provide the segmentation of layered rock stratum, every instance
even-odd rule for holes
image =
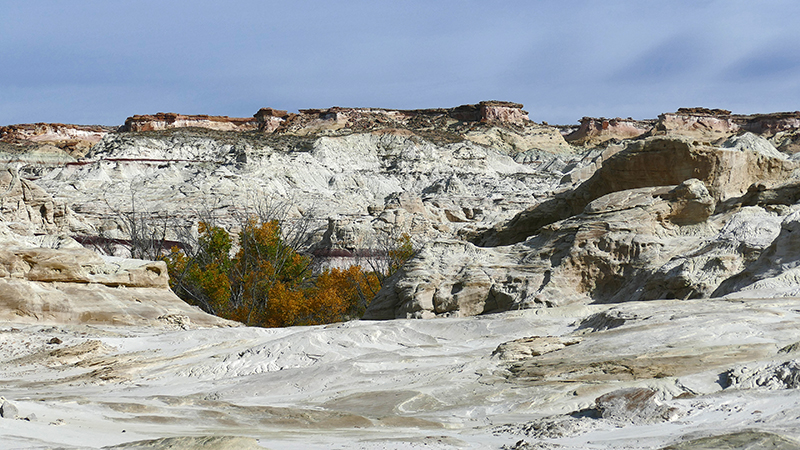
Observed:
[[[0,319],[0,421],[1,447],[14,448],[564,448],[798,448],[800,410],[798,349],[800,168],[796,155],[800,112],[740,115],[722,109],[684,108],[651,120],[585,118],[575,127],[532,123],[519,103],[488,101],[451,108],[412,110],[337,107],[289,112],[264,107],[249,118],[164,113],[131,116],[120,128],[45,123],[0,127]],[[382,289],[361,320],[325,326],[266,330],[237,326],[185,304],[169,290],[164,263],[130,259],[132,217],[163,225],[169,244],[196,233],[196,221],[210,219],[234,231],[246,214],[267,210],[312,228],[303,250],[343,265],[357,263],[361,254],[377,255],[382,239],[408,232],[420,250]]]

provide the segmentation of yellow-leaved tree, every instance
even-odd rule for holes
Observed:
[[[367,271],[357,264],[346,269],[331,268],[314,275],[310,269],[312,260],[284,241],[280,223],[276,220],[262,221],[252,218],[245,222],[238,236],[238,251],[232,256],[233,240],[224,229],[201,222],[198,227],[199,236],[197,248],[191,256],[175,247],[164,259],[169,267],[172,287],[181,298],[211,313],[250,325],[270,327],[323,324],[361,317],[380,287],[382,280],[414,253],[410,238],[406,234],[392,252],[387,252],[387,270]]]
[[[232,242],[229,234],[224,229],[199,222],[198,227],[199,237],[196,250],[189,257],[184,250],[173,247],[170,253],[163,258],[168,266],[171,286],[178,296],[190,303],[199,306],[206,311],[219,316],[226,317],[230,308],[231,290],[231,272],[232,262],[230,256]]]

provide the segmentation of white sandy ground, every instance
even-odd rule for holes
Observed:
[[[575,449],[610,448],[660,448],[683,440],[744,430],[761,430],[800,440],[800,389],[726,388],[723,373],[736,366],[754,370],[771,362],[793,361],[800,353],[781,353],[777,350],[800,340],[800,299],[661,301],[520,311],[462,319],[360,321],[324,326],[281,329],[229,328],[166,331],[138,328],[1,324],[0,329],[0,394],[16,406],[21,417],[36,416],[35,421],[0,419],[0,448],[93,448],[174,436],[241,436],[255,438],[260,446],[276,449],[464,449],[497,448],[524,440],[539,448]],[[573,419],[563,415],[593,407],[595,397],[630,385],[655,388],[660,401],[680,411],[673,421],[646,425],[633,425],[592,418]],[[539,379],[516,377],[509,363],[491,355],[500,343],[533,335],[579,335],[583,342],[528,360],[529,368],[545,371]],[[518,425],[548,416],[566,420],[562,431],[539,436],[525,435]],[[645,373],[651,360],[668,368],[658,375],[608,370],[609,361],[624,361],[624,368],[642,360]],[[604,316],[625,318],[621,326],[605,330],[610,321],[582,322],[593,314],[611,310]],[[61,344],[46,343],[56,336]],[[673,398],[688,391],[688,398]]]

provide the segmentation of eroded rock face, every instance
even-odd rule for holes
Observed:
[[[295,134],[306,134],[323,130],[330,132],[335,131],[362,131],[366,129],[388,128],[400,126],[415,129],[433,127],[442,128],[459,122],[468,124],[474,122],[491,123],[521,126],[530,125],[527,112],[522,109],[523,105],[505,101],[483,101],[478,104],[463,105],[453,108],[445,108],[406,110],[394,110],[378,108],[346,108],[336,107],[325,109],[311,109],[299,110],[300,114],[289,115],[284,125],[276,131],[283,132],[291,132]]]
[[[796,255],[791,232],[797,196],[796,182],[788,182],[796,166],[761,137],[747,134],[722,142],[719,147],[701,145],[682,138],[651,137],[631,143],[626,150],[615,154],[588,180],[575,189],[553,197],[524,212],[511,221],[482,235],[482,245],[520,242],[513,246],[473,247],[447,242],[429,244],[378,296],[366,316],[376,318],[467,315],[505,309],[563,305],[575,302],[616,302],[665,298],[700,298],[766,288],[774,295],[794,295]],[[641,187],[653,183],[667,183],[690,177],[675,187]]]
[[[386,319],[411,317],[424,318],[439,316],[464,316],[511,309],[515,296],[504,291],[504,285],[495,281],[510,278],[509,271],[514,272],[513,259],[491,249],[483,249],[461,241],[437,241],[424,246],[418,255],[388,281],[388,288],[382,289],[372,301],[365,315],[364,319]],[[511,286],[513,290],[527,292],[528,287],[526,282],[524,286]],[[438,261],[437,266],[430,266],[428,262]],[[521,279],[528,282],[527,277]]]
[[[98,126],[70,125],[54,123],[37,123],[33,124],[20,124],[0,127],[0,140],[8,142],[22,141],[41,142],[49,142],[74,139],[85,141],[91,143],[97,143],[107,134],[112,130],[108,127]]]
[[[426,245],[378,295],[368,309],[365,318],[384,319],[399,317],[432,317],[436,315],[471,315],[511,309],[563,305],[575,302],[642,300],[668,297],[677,295],[659,288],[657,283],[648,289],[646,281],[673,258],[690,252],[715,233],[718,225],[706,223],[716,204],[701,182],[695,178],[675,187],[641,188],[611,193],[590,203],[582,214],[543,227],[538,235],[514,246],[483,248],[459,241],[437,241]],[[692,295],[709,295],[707,289]]]
[[[800,239],[797,232],[800,228],[800,212],[793,212],[780,218],[780,222],[775,221],[771,224],[765,223],[761,225],[769,228],[769,236],[773,236],[773,240],[769,244],[763,243],[764,248],[758,258],[734,276],[726,280],[714,291],[714,295],[720,296],[727,295],[732,297],[745,296],[792,297],[800,295],[800,287],[797,282],[800,277],[800,259],[797,255],[800,250]]]
[[[705,142],[712,142],[726,138],[740,130],[740,126],[727,110],[711,110],[703,108],[681,108],[675,113],[666,113],[659,116],[658,121],[654,127],[653,134],[677,134]]]
[[[521,125],[528,121],[528,113],[522,109],[523,105],[509,102],[495,101],[486,101],[479,104],[480,112],[480,121],[507,123]]]
[[[253,116],[259,124],[258,130],[270,133],[275,131],[286,119],[289,116],[287,111],[283,110],[277,110],[267,107],[269,108],[262,108]]]
[[[727,383],[726,388],[741,389],[754,389],[758,388],[769,389],[795,389],[800,388],[800,361],[796,360],[784,361],[758,364],[750,366],[739,366],[728,371],[723,375]]]
[[[731,111],[719,109],[695,108],[681,108],[675,113],[668,113],[660,115],[650,134],[656,135],[667,134],[676,134],[706,142],[716,142],[745,131],[750,132],[770,138],[782,133],[792,133],[800,129],[800,112],[789,112],[766,114],[743,115],[731,114]]]
[[[565,174],[582,167],[583,156],[568,152],[558,155],[542,150],[538,164],[519,162],[507,153],[463,139],[449,143],[435,142],[408,130],[393,129],[326,136],[299,136],[252,134],[175,129],[167,131],[113,134],[97,144],[86,161],[47,172],[38,182],[66,202],[106,239],[125,239],[123,226],[114,211],[130,212],[134,197],[138,211],[194,223],[202,210],[216,214],[225,225],[235,225],[235,213],[243,213],[264,198],[290,203],[290,220],[311,219],[318,233],[314,242],[330,242],[329,250],[374,250],[377,237],[389,232],[410,233],[418,243],[433,237],[451,237],[507,219],[527,205],[532,194],[542,196],[559,187]],[[562,164],[547,165],[559,158]]]
[[[46,248],[17,248],[6,246],[0,250],[0,278],[15,278],[43,282],[96,283],[113,286],[168,288],[168,278],[166,266],[162,261],[151,262],[109,257],[102,258],[94,252],[78,246],[69,248],[50,249]]]
[[[770,138],[770,142],[780,151],[786,154],[793,155],[800,152],[800,132],[793,130],[795,131],[779,132]]]
[[[743,129],[761,135],[773,136],[782,132],[794,132],[800,129],[800,111],[788,112],[768,114],[761,114],[749,116],[743,116],[737,117]]]
[[[78,230],[86,230],[88,226],[75,216],[65,202],[54,200],[44,189],[32,182],[20,177],[18,170],[13,166],[7,166],[0,170],[0,217],[3,227],[17,234],[26,236],[63,233]]]

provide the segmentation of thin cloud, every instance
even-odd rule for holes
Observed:
[[[706,65],[708,50],[705,42],[686,36],[675,36],[652,46],[625,64],[610,77],[610,82],[619,82],[643,84],[659,84],[695,78],[707,69]]]
[[[778,47],[774,46],[759,49],[738,60],[725,70],[724,75],[725,80],[745,83],[771,81],[800,76],[800,50],[793,46],[782,45]]]

